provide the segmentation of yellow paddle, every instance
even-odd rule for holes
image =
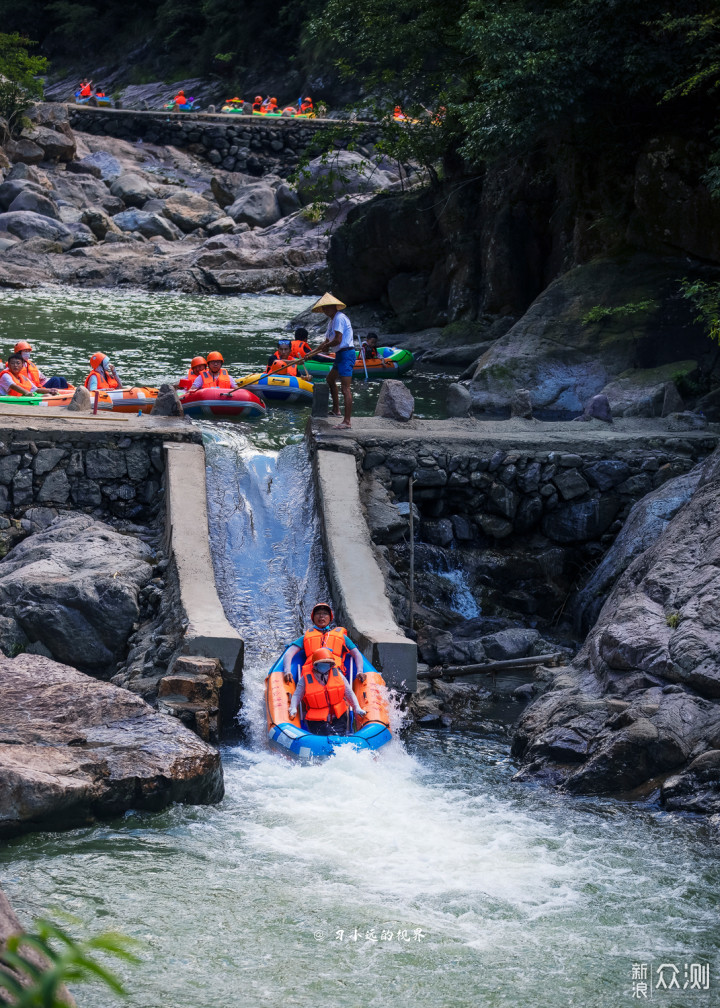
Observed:
[[[320,353],[325,352],[326,348],[324,345],[322,347],[302,357],[294,359],[288,361],[280,367],[276,367],[271,374],[276,375],[285,371],[288,367],[301,365],[306,361],[317,356]],[[238,381],[238,388],[255,383],[260,375],[256,373]]]

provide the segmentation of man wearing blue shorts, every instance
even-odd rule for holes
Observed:
[[[328,319],[324,342],[318,350],[334,349],[335,353],[335,361],[327,377],[333,403],[333,416],[340,417],[338,386],[337,381],[339,376],[344,402],[344,416],[342,422],[335,428],[349,430],[351,426],[352,402],[351,379],[357,353],[355,349],[353,331],[350,321],[342,311],[346,306],[330,293],[325,293],[313,307],[311,311],[324,314]]]

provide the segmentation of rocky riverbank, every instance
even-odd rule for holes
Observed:
[[[33,126],[12,138],[0,122],[0,286],[23,288],[48,283],[66,283],[85,287],[136,286],[152,289],[215,293],[317,293],[327,284],[326,255],[330,234],[344,219],[351,207],[367,199],[368,193],[397,185],[399,176],[382,170],[361,155],[338,151],[329,166],[318,160],[311,163],[297,188],[262,166],[252,175],[214,165],[202,143],[203,157],[175,147],[85,134],[72,130],[65,106],[40,103],[32,110]],[[337,183],[326,181],[331,170],[343,176],[341,199]]]

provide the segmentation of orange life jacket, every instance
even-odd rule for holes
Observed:
[[[303,340],[292,340],[290,346],[290,353],[291,357],[299,357],[304,356],[312,352],[311,348],[307,342]]]
[[[300,113],[303,114],[313,110],[313,102],[303,102],[300,107]]]
[[[180,93],[175,96],[174,101],[175,104],[186,104],[187,100],[184,93]]]
[[[199,376],[202,380],[201,388],[215,387],[220,388],[233,389],[233,385],[228,372],[225,368],[221,368],[217,374],[213,374],[209,369],[202,371]]]
[[[305,691],[303,699],[306,708],[305,719],[312,721],[326,721],[330,720],[331,715],[336,718],[340,717],[348,711],[348,705],[345,699],[345,691],[346,681],[338,668],[332,668],[329,673],[327,684],[321,683],[313,671],[303,672],[305,684]]]
[[[21,387],[27,392],[32,392],[34,389],[34,383],[25,375],[21,372],[19,375],[15,375],[9,368],[5,368],[0,374],[0,378],[5,375],[10,375],[13,383]],[[11,396],[19,396],[23,394],[10,388],[7,394]]]
[[[39,370],[35,364],[31,361],[26,361],[23,369],[29,379],[38,387],[42,385],[40,377]]]
[[[112,390],[120,388],[120,383],[112,376],[106,376],[102,369],[97,369],[90,372],[84,382],[85,387],[89,387],[89,381],[94,374],[97,378],[97,390]]]
[[[262,102],[254,102],[252,106],[253,111],[256,112],[260,112],[262,109]]]
[[[306,631],[303,640],[303,646],[306,659],[301,670],[301,675],[312,670],[312,655],[318,649],[324,647],[332,651],[337,667],[341,666],[343,658],[348,650],[345,643],[346,631],[345,627],[337,627],[323,631],[316,628]]]
[[[92,95],[92,90],[90,85],[86,85],[81,88],[80,93],[80,97],[88,97]]]
[[[267,370],[268,374],[277,371],[281,371],[281,374],[288,375],[297,376],[297,367],[288,362],[290,361],[277,358]]]

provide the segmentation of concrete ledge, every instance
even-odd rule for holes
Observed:
[[[170,550],[177,568],[181,601],[188,623],[182,647],[184,654],[220,659],[225,672],[225,696],[221,696],[221,706],[226,710],[237,705],[231,694],[238,696],[244,646],[241,637],[228,621],[217,593],[210,549],[206,498],[205,455],[203,445],[189,444],[165,444],[166,474],[166,525]]]
[[[389,686],[412,693],[417,688],[417,648],[414,642],[405,637],[395,621],[385,590],[384,580],[372,549],[370,537],[360,500],[355,458],[351,455],[319,450],[314,454],[313,463],[326,552],[326,566],[337,616],[363,653],[382,674]]]

